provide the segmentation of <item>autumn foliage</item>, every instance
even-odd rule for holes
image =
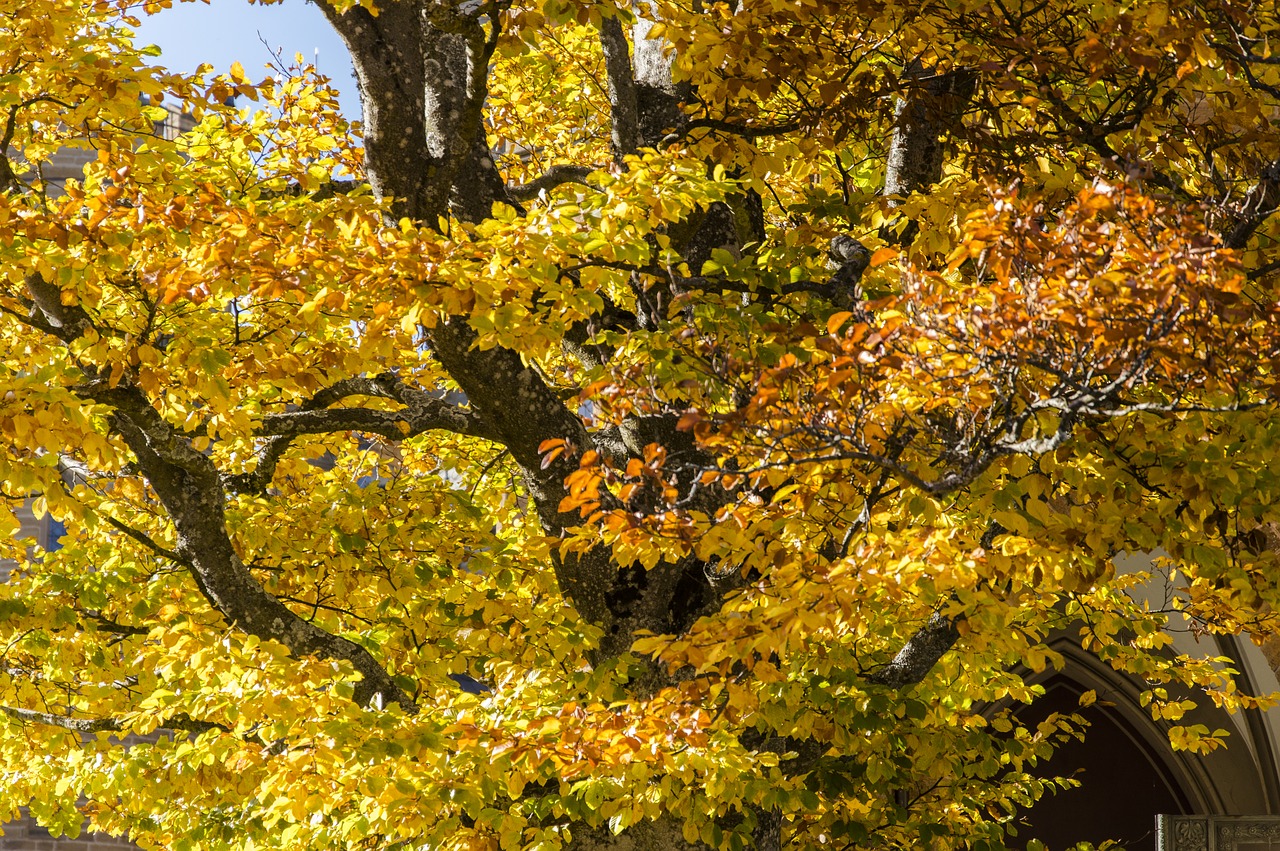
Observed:
[[[341,114],[327,80],[299,63],[170,74],[131,39],[131,26],[169,2],[0,0],[0,446],[2,554],[16,565],[0,589],[0,819],[28,811],[56,832],[106,831],[168,849],[1003,847],[1034,800],[1072,783],[1037,771],[1056,745],[1087,732],[1073,716],[1022,723],[1062,635],[1133,680],[1175,747],[1204,753],[1228,744],[1223,731],[1181,721],[1197,700],[1244,712],[1269,701],[1241,691],[1223,659],[1173,650],[1169,624],[1264,642],[1277,634],[1280,419],[1277,414],[1280,163],[1280,17],[1272,0],[840,2],[325,1],[324,10],[351,48],[366,105],[363,122]],[[55,187],[43,169],[63,149],[94,151],[82,177]],[[66,528],[54,547],[19,532],[22,505]],[[171,140],[154,132],[167,104],[192,114],[196,128]]]

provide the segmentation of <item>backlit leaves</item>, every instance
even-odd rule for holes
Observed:
[[[13,126],[0,214],[0,462],[4,556],[18,564],[0,591],[1,816],[27,808],[53,831],[105,830],[169,848],[560,848],[588,831],[622,832],[672,820],[690,843],[746,849],[760,813],[777,814],[791,847],[996,846],[1023,808],[1072,782],[1044,777],[1040,763],[1081,733],[1080,718],[1020,719],[1045,675],[1073,664],[1060,639],[1130,677],[1175,747],[1204,753],[1224,745],[1225,732],[1192,721],[1194,695],[1234,711],[1269,703],[1240,691],[1227,663],[1169,633],[1172,617],[1205,634],[1274,636],[1277,610],[1276,338],[1275,233],[1259,168],[1277,158],[1271,4],[830,3],[807,0],[628,7],[554,0],[476,10],[495,34],[484,129],[503,179],[517,188],[568,165],[576,180],[512,196],[480,221],[400,219],[367,187],[360,126],[340,114],[328,82],[306,66],[167,74],[129,42],[130,16],[169,5],[48,1],[5,4],[0,19],[0,117]],[[354,657],[293,652],[230,621],[191,571],[189,547],[120,421],[127,393],[179,476],[214,465],[226,543],[249,577],[298,619],[373,655],[407,703],[357,705]],[[669,45],[683,105],[659,145],[614,158],[598,24],[640,12]],[[477,352],[513,352],[581,429],[502,446],[460,392],[430,333],[466,325]],[[937,185],[897,197],[880,193],[895,109],[924,68],[975,74]],[[680,629],[618,636],[619,622],[584,617],[592,590],[565,582],[574,558],[594,565],[641,603],[650,583],[679,582]],[[941,617],[956,630],[954,647],[904,687],[887,677],[903,647]],[[842,291],[833,282],[832,236],[861,240],[867,267]],[[60,549],[16,536],[21,505],[61,524]],[[86,152],[83,176],[51,187],[39,171],[58,148]],[[42,318],[41,281],[83,323],[55,326]],[[196,122],[174,140],[154,132],[171,104]],[[699,226],[718,215],[734,236],[702,246]]]

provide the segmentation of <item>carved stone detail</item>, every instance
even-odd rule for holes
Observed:
[[[1254,818],[1246,820],[1217,820],[1217,847],[1225,851],[1229,848],[1233,851],[1236,844],[1241,842],[1258,843],[1269,843],[1280,842],[1280,818],[1263,820]]]
[[[1178,818],[1173,822],[1172,843],[1168,851],[1208,851],[1208,832],[1206,822],[1201,819],[1193,819]]]
[[[1258,849],[1280,849],[1280,816],[1203,816],[1159,815],[1157,819],[1157,851],[1254,851]]]

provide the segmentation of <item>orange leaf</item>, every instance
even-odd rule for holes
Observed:
[[[834,335],[838,330],[853,314],[849,311],[841,311],[833,314],[828,318],[827,325],[828,334]]]
[[[883,264],[897,257],[899,252],[898,250],[890,247],[883,247],[872,253],[869,263],[870,267],[875,267]]]

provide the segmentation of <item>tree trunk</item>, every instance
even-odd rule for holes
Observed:
[[[969,69],[955,69],[944,72],[924,67],[917,60],[905,70],[906,91],[896,105],[894,129],[890,140],[883,193],[889,197],[889,207],[896,208],[911,194],[925,191],[941,179],[947,138],[958,129],[965,109],[976,88],[977,75]],[[918,231],[918,224],[914,220],[899,230],[896,224],[885,226],[881,236],[891,243],[909,246]]]
[[[688,843],[684,838],[681,824],[672,818],[662,818],[655,821],[643,821],[628,828],[625,832],[615,835],[606,828],[576,828],[573,832],[573,839],[567,847],[567,851],[708,851],[708,845]]]

